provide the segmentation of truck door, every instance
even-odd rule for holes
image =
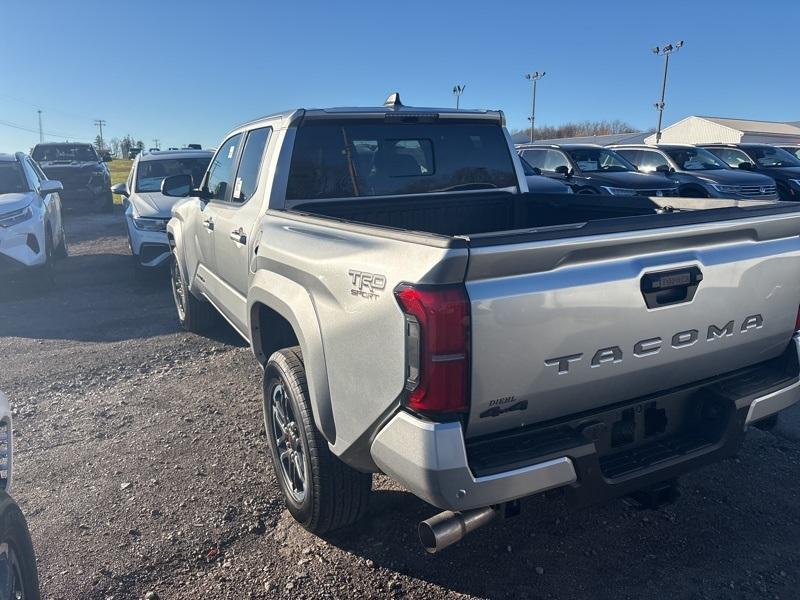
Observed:
[[[272,131],[269,126],[248,131],[246,137],[239,140],[242,147],[231,181],[231,189],[224,201],[214,203],[214,241],[217,266],[216,271],[218,290],[219,308],[228,320],[239,330],[246,333],[248,328],[247,307],[247,291],[249,283],[250,263],[256,241],[258,219],[261,207],[259,202],[251,201],[257,191],[262,161]]]

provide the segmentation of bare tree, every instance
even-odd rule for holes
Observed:
[[[627,133],[639,133],[640,130],[626,122],[618,119],[611,120],[571,122],[556,126],[537,126],[534,132],[534,140],[549,139],[554,139],[586,136],[603,135]],[[514,133],[517,133],[528,135],[530,130],[524,129]]]

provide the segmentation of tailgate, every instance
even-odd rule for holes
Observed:
[[[796,213],[610,234],[471,247],[466,283],[472,310],[472,385],[468,437],[539,423],[690,383],[778,356],[786,347],[794,331],[800,297],[800,218]]]

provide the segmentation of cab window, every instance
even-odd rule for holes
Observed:
[[[263,155],[271,133],[271,128],[261,128],[253,130],[248,133],[234,186],[232,202],[243,204],[249,200],[255,192],[257,187]]]
[[[210,194],[210,200],[227,201],[231,193],[239,147],[243,134],[239,133],[229,138],[222,144],[211,162],[204,186]]]

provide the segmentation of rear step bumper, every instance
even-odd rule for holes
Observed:
[[[414,494],[433,505],[446,510],[460,511],[498,504],[560,487],[574,504],[586,505],[625,495],[735,454],[742,442],[748,424],[765,418],[800,401],[800,337],[796,336],[783,355],[777,359],[691,385],[524,430],[465,441],[460,422],[435,423],[405,412],[397,413],[374,439],[370,453],[380,469]]]

